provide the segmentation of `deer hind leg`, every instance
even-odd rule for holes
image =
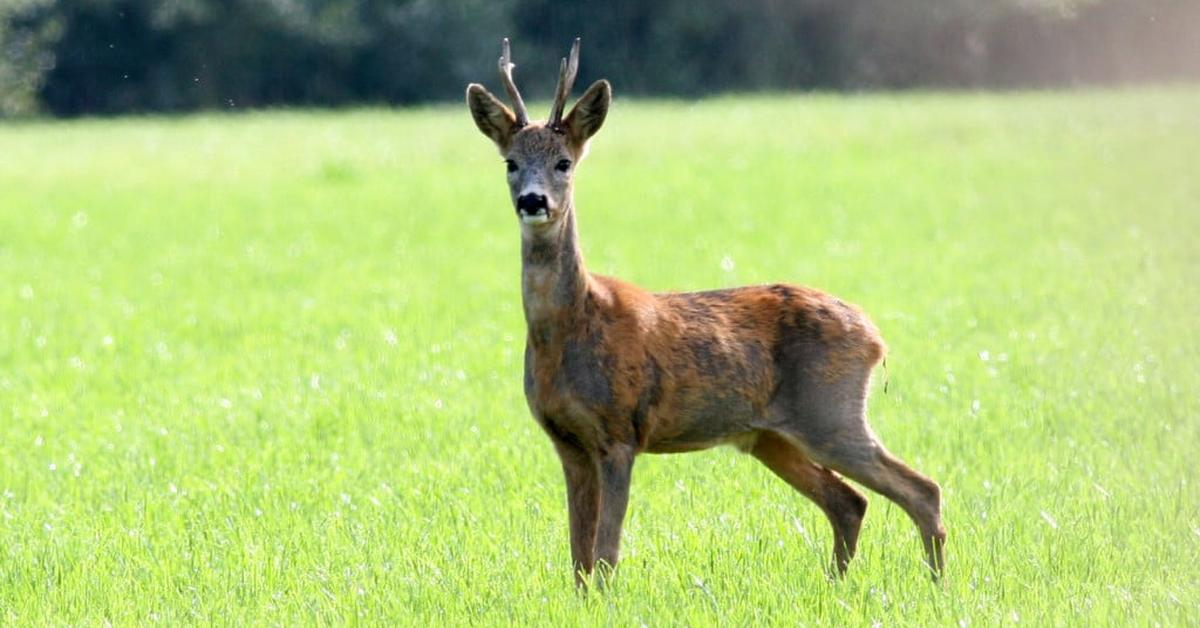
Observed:
[[[833,566],[839,575],[843,575],[855,552],[858,536],[867,505],[867,499],[832,472],[808,460],[800,449],[780,435],[764,431],[759,434],[750,453],[793,488],[813,501],[823,510],[830,522],[834,535]]]
[[[887,450],[867,425],[865,414],[865,400],[868,371],[860,376],[799,391],[799,395],[780,400],[774,411],[783,418],[778,428],[812,460],[864,485],[899,505],[917,525],[925,551],[927,563],[936,581],[944,567],[944,546],[946,535],[941,519],[940,488],[937,483],[906,465]]]
[[[826,464],[884,496],[901,506],[918,527],[926,555],[926,561],[935,580],[939,577],[944,567],[944,546],[946,535],[940,516],[940,488],[937,483],[911,468],[890,453],[876,440],[858,442],[858,450],[851,450],[853,444],[837,445],[827,448],[817,455]]]

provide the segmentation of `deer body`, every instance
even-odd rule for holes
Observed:
[[[770,429],[793,413],[788,396],[801,381],[819,386],[837,381],[853,371],[868,372],[883,356],[883,345],[874,327],[858,310],[822,292],[797,286],[774,285],[678,294],[653,294],[617,279],[588,274],[578,261],[548,272],[526,258],[526,274],[555,278],[549,286],[533,278],[525,282],[524,298],[529,316],[525,371],[526,393],[533,414],[552,435],[598,453],[618,443],[633,447],[635,452],[666,453],[692,451],[730,442],[749,450],[759,430]],[[551,305],[541,305],[556,298],[544,290],[574,284],[569,297]],[[563,273],[576,273],[564,284]]]
[[[615,567],[636,454],[686,452],[729,443],[750,454],[824,510],[834,530],[834,566],[843,573],[854,551],[867,500],[838,476],[843,473],[897,502],[917,523],[934,576],[941,570],[943,538],[939,486],[888,454],[864,420],[870,374],[886,350],[875,327],[860,310],[816,289],[782,284],[690,293],[654,294],[617,279],[587,273],[579,247],[572,190],[573,170],[607,113],[611,90],[604,80],[593,84],[564,120],[561,113],[577,64],[578,39],[569,63],[565,59],[552,117],[545,123],[530,123],[512,80],[506,40],[500,70],[518,111],[512,112],[478,84],[468,87],[468,101],[478,127],[498,145],[508,164],[510,189],[521,223],[523,305],[528,328],[523,385],[531,413],[548,434],[560,458],[567,485],[571,551],[578,584],[600,563]]]

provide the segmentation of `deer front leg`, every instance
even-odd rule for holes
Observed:
[[[567,490],[571,553],[576,586],[586,586],[587,578],[593,570],[595,559],[595,549],[601,497],[599,471],[593,458],[584,450],[572,444],[556,441],[555,445],[563,468]]]
[[[596,555],[597,561],[604,563],[607,569],[615,568],[618,561],[621,531],[627,508],[634,455],[633,448],[625,445],[618,445],[603,453],[599,462],[601,499],[601,507],[596,546]]]

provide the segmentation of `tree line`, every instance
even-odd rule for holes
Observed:
[[[842,90],[932,87],[1000,88],[1200,79],[1200,0],[689,0],[585,2],[581,0],[0,0],[0,116],[42,112],[61,116],[289,105],[401,104],[461,98],[464,84],[477,80],[494,85],[499,38],[511,37],[519,84],[534,97],[546,97],[553,88],[558,61],[576,35],[584,37],[580,83],[605,75],[622,94],[692,96],[727,91],[818,89]]]

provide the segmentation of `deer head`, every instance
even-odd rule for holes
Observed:
[[[586,154],[588,141],[603,125],[611,100],[611,85],[603,79],[592,84],[564,118],[563,112],[576,76],[580,42],[577,37],[568,57],[561,60],[559,79],[549,119],[544,122],[530,122],[524,103],[512,77],[513,66],[508,38],[503,40],[499,68],[502,81],[513,105],[512,110],[480,84],[470,84],[467,89],[467,102],[478,129],[493,141],[505,159],[508,184],[516,213],[522,224],[534,228],[556,224],[570,209],[575,167]]]

